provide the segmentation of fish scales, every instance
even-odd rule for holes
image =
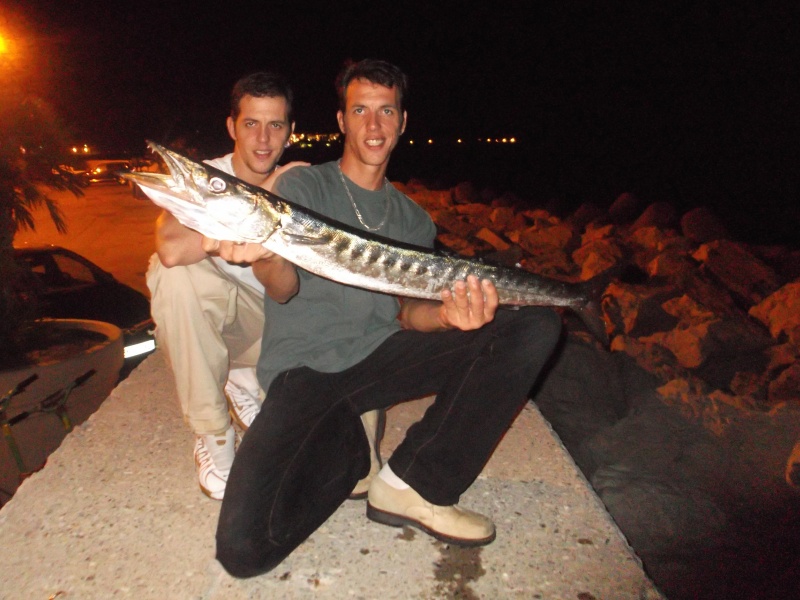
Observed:
[[[581,303],[579,299],[564,293],[567,288],[561,282],[551,281],[545,290],[541,290],[541,279],[521,269],[511,269],[419,250],[404,248],[374,240],[367,240],[344,231],[300,222],[308,226],[291,232],[279,232],[266,244],[270,249],[312,272],[352,285],[369,288],[373,282],[379,282],[381,292],[430,299],[438,299],[443,289],[451,287],[455,281],[464,279],[469,275],[491,279],[497,287],[501,303],[509,305],[539,305],[570,306]],[[299,247],[289,250],[280,245],[287,240],[300,239],[298,246],[308,246],[305,250]],[[306,241],[312,238],[317,239],[313,244]],[[338,271],[334,275],[334,264]],[[559,290],[561,295],[554,295]]]
[[[496,286],[501,304],[515,306],[533,305],[565,307],[574,311],[595,337],[607,345],[607,335],[599,308],[599,295],[611,280],[601,275],[588,282],[570,283],[543,277],[521,269],[496,265],[407,245],[353,228],[333,220],[154,143],[149,146],[163,157],[170,171],[169,175],[133,172],[119,174],[139,185],[152,201],[174,215],[181,223],[209,237],[233,241],[258,243],[309,272],[349,285],[387,294],[425,299],[441,299],[441,292],[470,275],[491,280]]]

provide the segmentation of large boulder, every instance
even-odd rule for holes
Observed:
[[[676,227],[678,223],[678,215],[673,205],[666,202],[657,202],[649,205],[635,221],[630,227],[630,231],[635,231],[644,227],[655,227],[661,229],[667,229]]]
[[[697,243],[704,243],[724,239],[730,239],[730,234],[717,216],[709,209],[705,207],[697,207],[687,212],[681,217],[680,224],[682,234],[687,238]]]
[[[619,224],[631,223],[638,217],[642,210],[642,203],[638,197],[631,193],[626,192],[619,195],[609,208],[607,216],[612,223]]]
[[[749,310],[749,314],[764,324],[769,330],[772,336],[779,339],[784,337],[794,344],[800,347],[800,280],[784,286]]]
[[[622,355],[608,353],[576,336],[568,335],[533,398],[543,415],[553,426],[579,466],[588,471],[593,465],[591,456],[582,454],[580,448],[583,441],[598,431],[619,421],[629,410],[626,397],[630,392],[624,385],[623,371],[626,364],[629,368],[632,363]]]
[[[578,248],[572,254],[572,258],[575,263],[580,266],[581,272],[580,276],[581,280],[588,280],[601,273],[618,264],[625,254],[625,250],[618,240],[611,239],[603,239],[593,241]]]
[[[675,327],[679,318],[664,311],[663,304],[667,299],[674,297],[677,292],[673,286],[657,286],[642,284],[629,284],[614,282],[606,288],[602,301],[602,309],[607,322],[611,324],[611,330],[615,335],[620,333],[635,337],[647,336],[658,331],[668,331]]]
[[[691,256],[702,265],[701,270],[707,274],[744,303],[747,307],[760,302],[780,287],[778,276],[771,268],[751,253],[741,244],[724,240],[718,240],[700,246]]]
[[[480,192],[476,188],[471,182],[461,182],[452,189],[452,196],[455,204],[471,204],[480,202],[481,198]]]

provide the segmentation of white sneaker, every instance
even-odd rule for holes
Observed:
[[[258,393],[255,394],[250,390],[235,383],[229,378],[225,386],[224,390],[228,405],[229,413],[232,419],[243,431],[247,430],[260,410],[260,405],[258,402]]]
[[[202,492],[210,498],[216,500],[222,500],[231,466],[235,455],[235,433],[233,427],[229,427],[225,433],[218,435],[197,435],[194,451],[194,458],[197,471],[199,485]]]

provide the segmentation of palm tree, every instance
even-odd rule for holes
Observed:
[[[44,207],[60,233],[66,232],[66,224],[57,203],[46,194],[46,188],[72,191],[77,197],[83,194],[74,177],[59,166],[65,162],[66,148],[65,130],[54,113],[46,103],[37,98],[16,99],[7,97],[0,102],[0,366],[19,356],[19,348],[28,331],[35,301],[33,289],[14,260],[13,243],[16,232],[23,230],[35,230],[34,210]]]

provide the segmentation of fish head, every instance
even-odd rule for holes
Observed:
[[[148,146],[163,158],[170,174],[142,172],[123,172],[119,175],[138,185],[153,202],[171,213],[184,225],[215,239],[243,242],[262,243],[274,232],[280,221],[280,212],[267,191],[247,183],[207,164],[198,162],[153,142],[148,142]]]

